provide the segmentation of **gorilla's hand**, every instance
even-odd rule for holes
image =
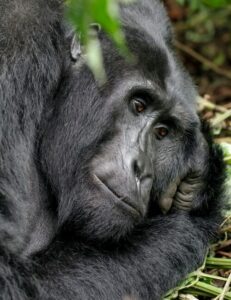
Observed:
[[[167,189],[161,196],[158,201],[158,204],[162,213],[166,214],[172,207],[173,206],[174,198],[177,192],[179,184],[180,184],[181,181],[178,177],[177,179],[170,183],[170,184]]]
[[[160,208],[163,213],[167,213],[172,207],[175,209],[179,209],[183,210],[188,211],[192,208],[192,204],[193,200],[196,196],[201,190],[203,186],[203,179],[201,174],[197,172],[191,172],[183,179],[176,178],[176,180],[170,183],[169,187],[168,188],[164,194],[160,197],[159,204]]]
[[[173,198],[173,207],[177,209],[186,210],[184,211],[189,211],[192,207],[193,200],[202,189],[203,187],[203,178],[200,173],[195,172],[191,172],[193,173],[188,174],[185,179],[181,181]]]
[[[161,210],[165,215],[171,208],[178,209],[186,211],[190,211],[193,207],[199,194],[203,192],[205,184],[208,171],[208,165],[209,149],[208,144],[205,137],[203,133],[199,131],[197,134],[196,150],[193,156],[189,159],[186,174],[182,175],[178,175],[173,181],[171,181],[166,190],[161,196],[158,203]]]

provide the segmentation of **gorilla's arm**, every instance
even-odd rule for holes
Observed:
[[[48,300],[75,299],[85,300],[92,299],[122,299],[122,296],[129,295],[134,299],[158,299],[171,288],[188,273],[195,269],[202,263],[208,243],[209,235],[206,231],[209,229],[210,223],[200,218],[192,220],[188,214],[174,214],[154,219],[145,231],[138,231],[130,240],[126,240],[125,245],[117,249],[99,250],[93,247],[88,247],[84,244],[72,242],[71,246],[66,240],[57,241],[49,251],[33,266],[27,267],[27,262],[16,262],[8,258],[5,262],[0,261],[0,282],[1,292],[0,299],[4,300],[9,299],[15,300],[38,299]]]
[[[45,287],[46,285],[46,277],[53,278],[56,287],[60,286],[59,290],[54,288],[53,291],[46,288],[46,293],[56,299],[62,298],[62,294],[70,293],[69,299],[74,295],[79,299],[120,299],[124,296],[129,296],[133,299],[159,299],[171,288],[188,273],[194,270],[202,264],[209,242],[215,235],[221,218],[220,211],[223,194],[224,168],[221,151],[209,141],[209,155],[207,170],[204,174],[204,188],[192,202],[192,208],[191,212],[177,211],[168,215],[153,217],[150,222],[137,229],[134,233],[117,247],[112,245],[102,251],[101,245],[97,251],[97,246],[86,246],[73,238],[70,243],[70,236],[61,243],[50,249],[40,263],[46,267],[46,275],[39,277]],[[57,261],[51,258],[57,256],[61,258],[59,268],[61,272],[57,274]]]
[[[41,262],[46,269],[40,278],[44,291],[41,297],[43,299],[63,299],[64,294],[66,299],[101,299],[123,299],[123,296],[131,296],[131,299],[158,299],[171,288],[188,273],[195,269],[203,262],[203,258],[206,252],[209,236],[204,231],[208,229],[208,222],[206,225],[206,220],[196,219],[192,219],[186,214],[172,214],[174,215],[157,218],[150,223],[149,227],[145,231],[137,232],[130,240],[126,240],[125,246],[115,249],[104,250],[103,253],[93,247],[89,248],[78,243],[78,246],[73,244],[73,248],[67,249],[63,243],[61,249],[57,252],[48,252]],[[47,278],[52,278],[52,286],[47,282]],[[55,260],[51,259],[58,256],[60,264]]]
[[[48,250],[35,258],[35,264],[16,261],[8,257],[7,262],[1,262],[1,288],[3,292],[0,299],[8,299],[10,294],[12,299],[37,299],[52,299],[58,300],[65,299],[124,299],[126,295],[132,299],[159,299],[171,288],[188,273],[198,267],[203,261],[209,241],[216,231],[220,216],[218,207],[219,199],[222,190],[223,176],[222,155],[216,147],[210,146],[210,164],[207,171],[212,174],[207,176],[207,194],[201,194],[201,198],[194,199],[197,203],[205,204],[202,217],[198,214],[202,210],[187,212],[177,212],[163,216],[154,217],[135,231],[132,235],[118,245],[107,245],[87,244],[75,236],[74,232],[64,232],[51,245]],[[8,277],[4,276],[3,272],[7,272]]]
[[[34,230],[34,225],[38,219],[43,206],[39,180],[35,164],[36,155],[34,145],[36,141],[35,136],[38,130],[45,101],[52,98],[52,94],[56,91],[62,68],[63,36],[59,20],[59,0],[34,0],[28,1],[20,0],[2,0],[0,4],[0,120],[0,245],[4,239],[4,246],[15,252],[21,251],[24,247],[24,242],[28,243],[30,232]]]
[[[25,262],[17,263],[13,261],[2,262],[0,268],[1,278],[0,282],[1,292],[0,299],[24,300],[29,299],[57,300],[66,299],[106,299],[122,299],[122,296],[131,295],[136,299],[158,299],[171,288],[175,286],[186,274],[196,269],[203,261],[209,238],[208,228],[210,223],[200,218],[192,219],[186,214],[174,214],[153,220],[145,234],[137,232],[133,239],[126,241],[126,245],[120,249],[101,252],[93,247],[88,247],[80,243],[69,246],[63,241],[58,241],[51,250],[47,252],[35,266],[35,269],[27,266]]]

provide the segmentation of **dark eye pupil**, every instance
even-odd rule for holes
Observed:
[[[167,129],[165,128],[161,128],[159,129],[159,133],[162,137],[163,136],[167,135]]]
[[[159,127],[161,128],[157,128],[157,134],[159,138],[163,138],[167,136],[168,134],[168,129],[164,127]]]
[[[145,107],[143,103],[137,100],[135,100],[135,108],[138,113],[140,113],[144,111],[145,109]]]

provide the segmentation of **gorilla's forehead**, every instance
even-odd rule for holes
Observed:
[[[179,106],[184,106],[192,115],[196,115],[196,99],[197,93],[190,77],[181,65],[172,49],[172,31],[168,17],[162,3],[157,0],[143,0],[141,1],[135,1],[129,4],[121,6],[122,23],[128,45],[132,54],[134,55],[136,63],[132,66],[128,64],[125,60],[117,58],[116,52],[111,44],[107,44],[105,48],[107,55],[105,55],[105,63],[106,69],[109,65],[108,72],[108,79],[121,82],[123,78],[133,77],[133,81],[141,82],[145,85],[150,86],[156,90],[166,102],[171,102]],[[126,85],[129,80],[125,79]]]

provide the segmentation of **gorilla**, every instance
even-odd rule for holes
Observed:
[[[63,4],[61,0],[0,0],[0,186],[0,299],[6,300],[113,299],[161,299],[167,291],[202,263],[210,240],[215,236],[220,221],[223,201],[224,166],[220,149],[213,144],[207,125],[201,122],[196,112],[196,90],[189,76],[174,53],[171,27],[163,5],[159,0],[143,0],[120,6],[122,25],[130,52],[134,58],[132,63],[123,58],[105,33],[99,29],[96,33],[101,44],[107,80],[104,85],[99,85],[87,65],[83,49],[64,19]]]

